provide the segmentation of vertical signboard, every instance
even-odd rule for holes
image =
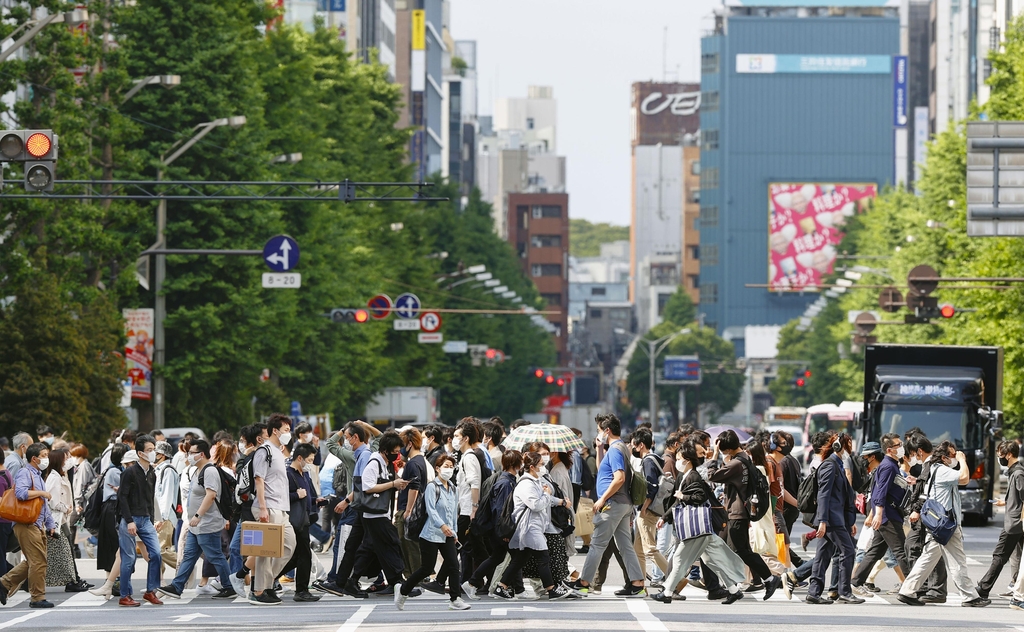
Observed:
[[[153,330],[154,316],[154,309],[123,309],[127,342],[125,350],[125,356],[127,372],[131,387],[131,397],[135,399],[148,400],[152,399]]]
[[[895,127],[900,128],[907,127],[908,117],[908,57],[904,56],[894,56],[893,73],[894,82],[893,107],[893,122]]]
[[[876,184],[774,183],[769,185],[769,291],[814,291],[820,286],[822,277],[832,272],[837,253],[836,248],[844,236],[843,228],[848,219],[865,210],[870,202],[878,194]]]

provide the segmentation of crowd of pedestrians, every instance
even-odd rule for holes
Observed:
[[[325,593],[364,599],[374,594],[391,596],[398,610],[424,591],[447,595],[450,610],[467,610],[479,598],[572,600],[600,594],[613,558],[626,581],[613,594],[669,604],[686,599],[681,590],[691,584],[727,606],[755,596],[768,601],[780,588],[788,600],[802,586],[809,605],[860,604],[879,591],[874,578],[890,567],[900,581],[891,594],[911,607],[945,602],[950,579],[965,607],[985,607],[1002,571],[1023,543],[1024,470],[1018,442],[1001,441],[997,455],[1008,476],[1003,527],[988,571],[976,586],[967,574],[959,487],[970,479],[966,456],[947,440],[936,446],[916,428],[903,436],[888,434],[857,449],[848,434],[826,431],[812,436],[809,473],[791,454],[795,439],[786,432],[759,432],[745,443],[729,428],[714,437],[686,424],[657,447],[649,425],[625,435],[617,416],[599,415],[597,436],[587,444],[579,431],[550,444],[539,439],[506,447],[507,433],[527,424],[465,418],[454,427],[410,427],[384,431],[359,421],[349,423],[321,443],[313,428],[276,413],[232,436],[222,430],[209,442],[191,433],[174,446],[159,434],[115,433],[101,456],[90,462],[87,447],[55,437],[49,427],[15,435],[0,471],[0,495],[12,489],[18,503],[39,509],[32,522],[0,520],[0,548],[20,550],[22,560],[12,569],[0,555],[0,604],[27,582],[33,608],[48,608],[47,585],[116,599],[122,608],[180,598],[187,587],[216,599],[246,597],[252,605],[280,605],[284,584],[293,584],[293,601],[313,604]],[[285,537],[279,557],[242,556],[241,525],[249,520],[280,525]],[[79,529],[88,530],[89,551],[107,576],[101,586],[82,581],[76,566]],[[1010,607],[1024,610],[1024,578],[1014,570]],[[800,559],[812,539],[818,543],[812,558]],[[327,568],[313,552],[333,554]],[[571,563],[576,553],[586,554],[581,569]],[[940,514],[942,525],[924,518]]]

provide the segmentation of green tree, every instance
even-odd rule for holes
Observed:
[[[592,257],[600,255],[600,244],[630,239],[630,228],[626,226],[618,226],[607,223],[592,223],[586,219],[570,219],[570,255],[578,257]]]
[[[663,320],[683,326],[695,321],[697,309],[690,296],[682,286],[679,286],[674,294],[671,295],[664,308],[662,315]]]

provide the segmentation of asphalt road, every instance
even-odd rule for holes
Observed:
[[[952,595],[946,604],[915,608],[903,605],[884,592],[861,605],[812,606],[802,602],[802,589],[788,602],[780,591],[767,603],[756,593],[731,606],[708,601],[704,592],[694,588],[686,588],[687,601],[666,605],[647,599],[621,599],[610,595],[621,578],[616,568],[604,594],[579,601],[504,601],[486,598],[470,602],[472,610],[461,612],[447,611],[447,598],[431,594],[408,600],[405,611],[397,611],[390,597],[372,597],[364,601],[327,595],[317,604],[295,604],[286,591],[282,606],[254,607],[242,599],[224,602],[187,591],[181,600],[166,600],[166,606],[144,605],[138,608],[120,608],[115,599],[107,601],[86,593],[72,595],[52,588],[47,597],[58,606],[50,610],[28,609],[26,592],[18,592],[0,612],[0,630],[98,630],[121,629],[144,630],[248,630],[252,629],[354,632],[388,631],[415,632],[495,630],[622,630],[650,632],[701,630],[724,624],[735,630],[828,630],[901,629],[930,630],[1024,630],[1024,616],[1008,607],[1008,600],[996,598],[987,609],[961,609],[959,596]],[[966,544],[971,578],[978,580],[987,568],[999,531],[998,527],[966,528]],[[100,576],[91,560],[79,560],[81,573],[96,584]],[[877,584],[887,590],[898,580],[888,569],[879,576]],[[995,592],[1003,592],[1011,574],[1005,569]],[[572,560],[577,567],[582,567],[583,555]],[[145,574],[140,564],[136,576],[136,582]]]

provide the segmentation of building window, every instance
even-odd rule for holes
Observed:
[[[705,150],[717,150],[719,147],[719,133],[717,129],[712,129],[710,130],[705,130],[701,131],[702,149]]]
[[[701,189],[691,189],[689,195],[689,201],[692,203],[699,203],[701,198]]]
[[[535,125],[534,118],[530,117],[529,116],[526,120],[526,126],[528,130],[533,130]]]
[[[606,287],[591,287],[591,296],[606,296]]]
[[[589,317],[591,318],[598,319],[602,318],[603,314],[601,309],[590,309],[589,312]]]
[[[719,56],[717,53],[701,54],[701,69],[702,73],[707,74],[715,73],[719,72]]]
[[[531,247],[561,247],[562,243],[560,235],[533,235],[531,238]]]
[[[703,258],[701,261],[702,266],[711,266],[718,265],[719,261],[719,250],[717,244],[704,244],[702,251]]]
[[[701,164],[698,160],[691,163],[691,175],[699,176],[701,173]]]
[[[532,277],[558,276],[562,276],[562,268],[561,264],[533,264],[531,270]]]
[[[678,285],[678,269],[676,265],[671,264],[665,265],[652,265],[650,271],[650,284],[653,286],[665,286],[669,285],[673,286]]]
[[[700,108],[701,112],[711,112],[719,110],[719,92],[715,91],[707,91],[703,93],[702,91]]]
[[[657,312],[659,316],[661,316],[667,303],[672,295],[673,294],[667,293],[658,293],[658,305]]]
[[[549,306],[562,306],[562,295],[558,293],[553,293],[551,294],[541,294],[542,299],[544,299]]]
[[[700,181],[701,189],[717,189],[719,186],[719,169],[716,167],[710,167],[701,172]]]
[[[534,219],[545,218],[562,218],[562,210],[561,206],[555,205],[536,205],[532,207],[532,215]]]
[[[696,245],[689,246],[690,259],[699,261],[701,259],[700,252],[700,246]]]
[[[689,287],[692,289],[699,289],[700,286],[699,281],[699,275],[688,275]]]
[[[717,228],[719,223],[719,212],[717,206],[707,206],[701,208],[700,215],[700,224],[702,228]]]
[[[716,283],[711,283],[701,286],[700,293],[701,303],[710,304],[716,304],[718,301],[718,287]]]

